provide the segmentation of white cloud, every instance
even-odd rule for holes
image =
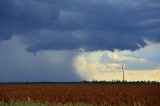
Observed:
[[[75,59],[75,68],[77,71],[77,73],[85,79],[92,80],[94,75],[94,79],[99,80],[110,80],[115,79],[113,80],[121,79],[122,70],[121,69],[121,68],[123,64],[126,76],[126,80],[130,80],[128,81],[135,80],[133,81],[140,80],[145,80],[160,81],[160,66],[159,62],[160,58],[159,52],[160,44],[155,43],[147,41],[148,46],[139,50],[131,52],[132,51],[121,51],[117,50],[113,52],[107,51],[87,52],[81,52]]]
[[[127,56],[119,55],[115,53],[114,52],[111,58],[113,61],[124,62],[144,62],[147,61],[143,58],[136,58]]]

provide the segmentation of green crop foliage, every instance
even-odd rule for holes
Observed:
[[[39,102],[27,101],[12,101],[8,103],[1,101],[0,102],[0,106],[94,106],[90,104],[80,103],[64,103],[66,104],[58,103],[51,103],[47,102],[43,103]],[[136,102],[135,101],[134,106],[145,106],[139,102]],[[108,104],[108,105],[105,104],[103,105],[103,104],[99,106],[115,106],[113,105]],[[118,106],[129,106],[123,103]]]

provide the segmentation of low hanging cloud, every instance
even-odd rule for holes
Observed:
[[[61,0],[63,1],[55,0],[0,0],[0,42],[6,40],[11,39],[12,35],[19,36],[29,46],[27,49],[28,51],[35,52],[43,50],[71,50],[83,48],[88,51],[95,50],[110,50],[112,51],[116,49],[123,50],[136,50],[143,47],[148,44],[143,40],[146,39],[155,42],[160,42],[160,13],[159,15],[160,7],[160,1],[158,0],[121,0],[117,1],[109,0],[92,0],[88,1],[84,0],[79,1],[77,0]]]

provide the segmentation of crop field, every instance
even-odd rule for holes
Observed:
[[[70,103],[75,104],[86,104],[96,106],[102,105],[107,106],[156,106],[160,106],[160,84],[88,84],[79,83],[75,84],[0,84],[0,102],[7,103],[9,104],[13,101],[32,101],[35,103],[49,103],[66,104]]]

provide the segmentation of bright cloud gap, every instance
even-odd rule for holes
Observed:
[[[90,80],[96,79],[97,80],[122,80],[122,65],[123,65],[125,70],[126,80],[131,81],[142,80],[146,80],[159,81],[160,79],[160,67],[159,60],[155,60],[155,58],[160,58],[160,54],[159,56],[158,51],[160,49],[160,45],[159,43],[155,43],[148,41],[147,42],[148,46],[139,50],[133,51],[127,51],[129,50],[122,51],[116,50],[112,52],[110,51],[103,51],[87,52],[83,51],[83,48],[77,57],[75,59],[75,67],[77,71],[77,73],[85,79]],[[149,56],[152,54],[157,54],[153,56]]]

